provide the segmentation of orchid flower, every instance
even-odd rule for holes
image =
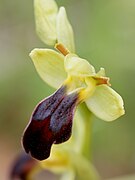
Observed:
[[[102,69],[96,74],[94,67],[90,64],[86,60],[79,57],[75,54],[69,53],[65,56],[53,50],[47,49],[34,49],[30,54],[30,55],[38,72],[42,79],[53,87],[57,87],[58,88],[55,93],[42,101],[37,105],[32,115],[31,120],[25,132],[23,139],[23,144],[25,148],[26,152],[30,152],[32,156],[40,160],[48,158],[50,154],[50,150],[53,143],[57,144],[62,143],[66,141],[70,138],[72,129],[73,118],[77,107],[80,103],[85,102],[89,110],[94,113],[98,117],[106,121],[111,121],[116,119],[124,113],[123,105],[123,101],[120,95],[113,90],[113,89],[109,87],[109,79],[104,76],[104,69]],[[65,51],[64,47],[59,44],[56,46],[61,52]]]
[[[85,157],[84,157],[76,144],[81,144],[81,139],[83,136],[81,130],[85,123],[84,119],[89,120],[89,114],[93,113],[97,117],[105,121],[112,121],[124,114],[123,100],[117,92],[110,87],[109,78],[106,77],[104,68],[101,68],[96,74],[95,68],[86,60],[78,56],[75,52],[74,37],[72,27],[67,18],[66,12],[64,7],[60,7],[59,11],[57,5],[54,0],[34,0],[35,9],[36,25],[37,32],[42,41],[48,45],[54,45],[56,50],[44,48],[37,48],[31,51],[30,56],[39,75],[46,83],[57,90],[51,95],[40,102],[35,108],[28,124],[24,132],[22,141],[25,151],[31,154],[31,156],[38,160],[45,160],[40,163],[44,168],[54,171],[68,172],[70,179],[75,179],[75,174],[73,169],[77,169],[78,166],[85,169],[86,170],[88,166],[92,166]],[[82,115],[81,112],[84,106],[87,113]],[[77,128],[72,125],[74,124],[79,124]],[[66,180],[65,176],[66,172],[62,178]],[[90,174],[86,172],[86,176]],[[79,168],[78,173],[81,169]],[[82,125],[80,125],[81,121]]]

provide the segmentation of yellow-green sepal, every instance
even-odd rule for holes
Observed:
[[[42,79],[51,86],[55,88],[58,88],[63,82],[66,78],[67,75],[65,71],[64,70],[64,56],[60,54],[53,50],[49,49],[37,49],[39,48],[32,50],[32,53],[31,51],[30,56],[34,64],[37,71]]]
[[[49,45],[54,45],[56,42],[56,18],[58,10],[58,8],[56,2],[53,0],[34,0],[35,17],[36,25],[36,29],[37,33],[42,41],[46,44]]]
[[[90,64],[89,63],[89,62],[84,59],[81,58],[74,54],[68,54],[65,58],[65,69],[68,74],[72,76],[81,77],[93,76],[95,75],[95,71],[94,67]]]
[[[67,17],[66,11],[64,7],[60,7],[57,17],[56,22],[57,38],[58,43],[62,43],[70,52],[74,53],[75,51],[74,35],[72,27]]]
[[[121,96],[115,91],[113,89],[106,85],[101,85],[97,86],[95,91],[91,97],[85,101],[87,105],[87,106],[90,110],[92,112],[98,117],[103,120],[108,121],[112,121],[118,118],[123,115],[125,111],[124,110],[123,100]]]

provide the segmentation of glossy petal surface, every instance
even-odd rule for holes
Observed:
[[[64,57],[60,54],[53,50],[49,49],[34,49],[30,54],[30,56],[32,59],[36,69],[39,74],[43,80],[51,86],[55,88],[58,88],[63,82],[66,78],[66,73],[64,69]]]
[[[72,122],[77,99],[78,98],[77,94],[73,94],[65,96],[56,110],[52,115],[51,117],[50,126],[53,132],[55,132],[57,134],[57,138],[56,139],[55,144],[58,144],[66,141],[70,138],[71,134],[72,126]]]
[[[115,91],[111,88],[106,85],[100,85],[99,87],[98,85],[95,91],[91,97],[87,100],[86,99],[86,103],[89,109],[98,117],[103,120],[108,121],[112,121],[116,119],[122,115],[124,114],[123,101],[120,95]]]

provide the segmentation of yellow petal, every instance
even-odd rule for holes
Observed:
[[[36,27],[37,33],[43,42],[48,45],[54,45],[56,41],[56,18],[58,10],[58,8],[56,2],[53,0],[34,0],[35,16],[36,23]]]
[[[121,96],[115,91],[111,88],[106,85],[98,85],[96,89],[92,96],[87,100],[86,99],[86,103],[89,109],[98,117],[103,120],[108,121],[112,121],[116,119],[122,115],[124,114],[123,100]]]
[[[31,59],[32,59],[36,69],[39,74],[43,80],[51,86],[55,88],[58,88],[63,82],[66,78],[66,73],[64,69],[64,56],[60,54],[53,50],[49,49],[34,49],[30,54]]]
[[[62,43],[69,51],[73,53],[75,52],[74,37],[73,30],[71,25],[68,20],[66,13],[66,11],[64,7],[61,7],[59,10],[57,17],[56,24],[57,33],[57,37],[58,43]]]
[[[68,54],[65,58],[65,69],[68,74],[72,76],[84,77],[89,76],[94,76],[95,74],[95,70],[93,66],[89,64],[89,62],[84,59],[77,57],[77,55],[73,54]]]

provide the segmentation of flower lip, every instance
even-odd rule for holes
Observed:
[[[63,86],[51,96],[47,98],[40,102],[38,106],[36,107],[34,112],[32,116],[33,120],[39,121],[37,120],[43,120],[52,114],[55,110],[64,97],[66,92],[67,88],[66,86]]]
[[[72,122],[76,105],[78,104],[78,94],[76,93],[72,93],[74,94],[67,95],[62,101],[59,106],[56,110],[52,115],[51,117],[50,126],[51,130],[57,134],[55,144],[58,144],[67,141],[70,137],[71,136]]]
[[[13,180],[14,178],[18,178],[23,180],[27,179],[27,177],[30,172],[36,164],[37,162],[32,158],[30,156],[23,152],[24,153],[21,153],[15,161],[13,165],[13,167],[11,171],[10,178]]]
[[[52,144],[54,143],[58,144],[64,142],[70,138],[71,134],[73,116],[75,108],[77,104],[77,101],[78,97],[77,93],[73,93],[68,95],[66,95],[66,87],[62,86],[58,91],[48,98],[43,100],[36,108],[32,116],[29,124],[24,133],[23,138],[23,145],[26,152],[29,153],[35,158],[39,160],[43,160],[49,157]]]

